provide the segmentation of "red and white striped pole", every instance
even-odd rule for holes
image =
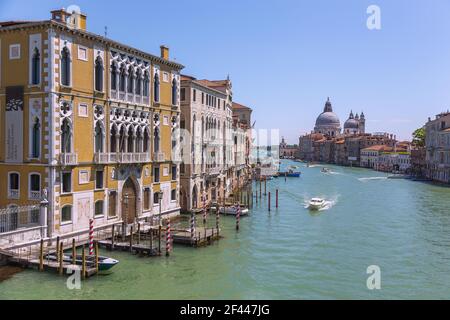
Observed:
[[[166,233],[166,256],[168,256],[170,255],[171,247],[171,228],[170,219],[168,219]]]
[[[191,229],[190,227],[191,235],[191,240],[193,243],[195,236],[195,214],[192,214],[191,217]]]
[[[240,227],[240,218],[241,210],[240,203],[237,204],[236,213],[236,230],[239,231]]]
[[[92,256],[94,255],[94,220],[92,219],[90,219],[89,224],[90,222],[89,231],[89,255]]]

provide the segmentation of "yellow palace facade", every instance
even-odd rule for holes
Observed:
[[[131,223],[160,213],[174,215],[179,214],[179,165],[172,156],[172,133],[180,124],[180,72],[184,66],[169,60],[169,48],[162,46],[160,56],[152,55],[86,31],[86,16],[78,12],[68,12],[64,10],[53,11],[51,20],[40,21],[0,22],[0,208],[11,209],[38,205],[44,197],[49,203],[48,213],[45,219],[49,236],[60,235],[87,229],[92,218],[97,226],[120,222]],[[12,229],[34,222],[19,216]]]

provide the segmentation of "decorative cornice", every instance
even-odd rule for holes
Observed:
[[[74,35],[83,37],[83,38],[98,42],[107,46],[110,46],[126,52],[133,55],[140,56],[151,61],[156,64],[169,66],[179,71],[185,68],[183,65],[175,62],[163,59],[159,57],[110,39],[98,35],[90,32],[78,29],[72,29],[61,23],[53,20],[49,20],[45,21],[41,21],[21,24],[4,27],[0,27],[0,33],[19,30],[27,30],[41,28],[55,29],[61,31]]]

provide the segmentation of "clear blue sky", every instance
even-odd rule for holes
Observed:
[[[50,10],[76,3],[88,17],[88,30],[102,35],[106,24],[109,30],[109,37],[155,54],[159,54],[159,44],[170,45],[171,57],[186,66],[185,73],[201,78],[218,79],[230,75],[234,85],[234,99],[253,108],[258,128],[279,128],[290,143],[298,142],[298,134],[311,131],[328,95],[332,100],[334,108],[343,123],[351,109],[356,112],[364,111],[368,120],[367,131],[387,131],[397,134],[399,138],[408,139],[414,129],[423,125],[428,117],[450,108],[450,1],[446,0],[344,0],[289,0],[273,1],[247,0],[207,1],[203,0],[181,1],[127,1],[123,2],[95,0],[61,1],[0,0],[0,20],[23,19],[48,19]],[[366,29],[366,9],[371,3],[381,7],[382,29],[377,32]]]

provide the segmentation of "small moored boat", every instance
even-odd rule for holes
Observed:
[[[308,209],[309,208],[311,210],[319,210],[325,206],[325,200],[320,198],[312,198],[309,203]]]
[[[107,271],[114,267],[115,265],[119,263],[119,261],[115,259],[108,257],[103,256],[99,256],[98,259],[99,267],[99,271]],[[87,254],[86,259],[86,265],[89,267],[94,267],[95,265],[95,256],[88,256]],[[63,261],[67,263],[72,263],[72,255],[63,255]],[[48,254],[46,259],[53,261],[57,261],[58,259],[56,255],[54,254]],[[81,255],[77,255],[75,259],[76,265],[82,265],[82,257]]]
[[[235,207],[221,207],[219,211],[222,214],[228,215],[232,215],[236,216],[237,214],[237,208]],[[241,207],[241,211],[240,215],[243,216],[247,215],[249,212],[249,210],[245,208],[243,210]]]
[[[301,176],[301,172],[296,172],[292,170],[290,170],[286,172],[279,172],[279,177],[297,177],[297,178]]]

